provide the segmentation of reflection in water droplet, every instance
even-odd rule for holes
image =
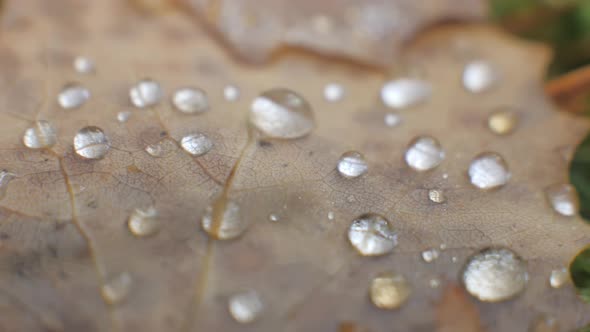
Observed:
[[[121,123],[123,123],[127,122],[130,116],[131,116],[131,112],[127,111],[122,111],[117,114],[117,121]]]
[[[77,72],[81,74],[89,74],[94,72],[95,70],[95,65],[94,61],[86,57],[82,56],[78,56],[74,59],[73,66],[76,71]]]
[[[497,71],[491,64],[486,61],[480,60],[476,60],[467,64],[464,69],[463,76],[463,84],[466,90],[473,93],[478,93],[483,92],[493,87],[497,81],[499,76]]]
[[[58,96],[58,102],[61,107],[65,109],[72,109],[77,108],[83,105],[90,97],[90,92],[86,88],[82,86],[77,83],[70,83],[65,85],[61,91]]]
[[[401,275],[392,273],[383,273],[373,279],[370,286],[370,297],[372,302],[377,308],[384,309],[395,309],[401,307],[408,299],[411,293],[411,289],[409,284],[405,278]]]
[[[560,288],[567,283],[570,279],[569,275],[569,271],[565,268],[561,268],[563,269],[559,269],[551,271],[550,277],[549,280],[551,287],[556,288]]]
[[[159,229],[159,222],[157,218],[158,215],[156,210],[154,207],[150,207],[144,210],[142,209],[135,209],[131,215],[128,220],[128,227],[132,234],[138,237],[143,237],[152,235],[156,233]]]
[[[33,149],[48,148],[56,144],[57,138],[55,129],[51,123],[44,120],[40,120],[35,122],[33,127],[27,128],[23,137],[23,142],[26,147]]]
[[[516,127],[518,121],[518,117],[516,113],[508,109],[500,109],[490,114],[488,118],[488,126],[490,130],[494,133],[498,135],[507,135],[513,132]]]
[[[226,101],[236,101],[239,99],[240,95],[240,91],[238,87],[233,85],[228,85],[224,87],[223,94]]]
[[[231,296],[228,302],[228,308],[231,315],[238,323],[245,324],[254,322],[261,314],[264,308],[262,300],[256,291],[252,290],[247,290]]]
[[[353,247],[364,256],[375,256],[387,254],[392,251],[397,244],[397,235],[387,219],[380,215],[372,213],[368,213],[362,215],[355,219],[349,228],[348,233],[348,238]]]
[[[467,291],[472,295],[482,301],[489,302],[497,302],[507,300],[519,294],[524,290],[529,278],[525,262],[520,257],[510,250],[505,248],[488,248],[470,257],[464,268],[462,278],[463,283]]]
[[[439,251],[436,249],[432,248],[422,252],[421,255],[424,261],[428,263],[432,262],[437,259],[438,259],[439,255]]]
[[[434,203],[444,203],[446,200],[446,196],[443,190],[437,189],[430,189],[428,193],[429,200]]]
[[[263,134],[269,137],[276,138],[290,139],[302,137],[310,133],[315,126],[312,109],[305,99],[289,89],[272,89],[263,93],[252,102],[249,120],[251,124]]]
[[[129,273],[123,273],[111,279],[107,283],[103,285],[101,289],[101,293],[103,298],[108,304],[112,305],[120,303],[127,297],[130,291],[133,282]]]
[[[139,108],[143,108],[156,105],[162,98],[163,93],[159,83],[151,79],[146,78],[140,81],[130,89],[129,93],[130,99],[133,105]]]
[[[366,161],[361,153],[354,151],[348,151],[343,154],[340,159],[337,166],[338,171],[340,175],[346,178],[355,178],[360,176],[364,174],[368,171],[368,166]]]
[[[412,141],[408,147],[405,154],[405,161],[410,167],[418,171],[425,171],[433,169],[441,163],[445,159],[445,154],[439,142],[435,138],[428,136],[420,136]]]
[[[279,221],[280,220],[278,215],[274,214],[270,214],[269,216],[269,220],[275,222]]]
[[[217,221],[220,225],[214,225],[213,207],[208,207],[201,221],[201,226],[211,237],[222,240],[226,240],[235,238],[241,235],[248,227],[248,222],[240,216],[240,206],[234,202],[230,201],[225,204],[225,209],[222,216],[218,216],[222,219]]]
[[[7,189],[9,182],[15,178],[16,176],[15,174],[10,172],[6,170],[1,170],[0,173],[0,199],[4,198],[6,194]]]
[[[471,183],[478,188],[483,189],[493,189],[505,185],[509,180],[511,175],[508,169],[508,167],[504,159],[499,154],[492,152],[486,152],[477,156],[471,163],[469,167],[468,173]]]
[[[548,200],[555,212],[559,214],[564,216],[571,217],[576,215],[579,209],[579,203],[577,193],[575,187],[569,184],[557,184],[549,186],[545,189],[545,193]]]
[[[99,159],[104,157],[110,148],[110,145],[106,136],[102,130],[95,126],[89,126],[83,128],[78,131],[74,138],[74,150],[81,157],[89,159]]]
[[[181,145],[184,150],[189,153],[195,156],[200,156],[205,154],[211,150],[213,146],[213,142],[205,135],[200,133],[192,134],[185,136],[181,140]]]
[[[387,82],[381,87],[381,97],[383,104],[391,108],[400,109],[410,107],[418,104],[424,102],[429,99],[432,93],[432,89],[430,84],[424,81],[416,79],[402,78],[403,79],[398,79]]]
[[[176,143],[170,137],[165,137],[156,143],[145,146],[145,151],[150,155],[154,157],[161,158],[165,157],[169,155],[173,152],[176,151],[177,147]]]
[[[400,115],[396,113],[390,112],[391,113],[387,113],[384,117],[384,122],[387,127],[394,127],[398,126],[401,122],[402,120]]]
[[[342,100],[344,96],[344,89],[342,85],[335,83],[330,83],[332,84],[327,84],[324,88],[324,97],[326,101],[332,102],[336,102]]]
[[[188,87],[179,89],[175,92],[172,98],[172,103],[176,109],[183,113],[188,114],[203,113],[209,109],[209,105],[208,98],[206,94],[203,90],[195,88]]]

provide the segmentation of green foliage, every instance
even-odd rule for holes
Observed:
[[[577,255],[570,265],[570,272],[572,280],[581,298],[585,301],[590,303],[590,247],[588,247]]]

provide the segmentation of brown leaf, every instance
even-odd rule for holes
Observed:
[[[438,309],[437,314],[438,327],[437,331],[442,332],[485,332],[481,325],[479,311],[473,300],[468,298],[468,294],[456,284],[449,284],[445,289],[441,300],[437,305]]]

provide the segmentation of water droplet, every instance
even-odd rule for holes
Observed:
[[[333,220],[335,219],[335,215],[333,211],[329,211],[328,214],[328,220]]]
[[[355,178],[360,176],[364,174],[368,171],[368,166],[366,161],[361,153],[354,151],[348,151],[343,154],[340,159],[337,166],[338,171],[343,177],[348,178]]]
[[[86,57],[82,56],[78,56],[74,59],[73,66],[76,71],[77,72],[81,74],[90,74],[94,72],[95,70],[95,65],[94,61]]]
[[[33,127],[27,128],[23,137],[23,141],[24,145],[31,149],[35,149],[48,148],[56,144],[57,140],[56,131],[52,124],[49,122],[44,120],[40,120],[35,122]]]
[[[545,189],[545,193],[548,200],[555,212],[559,214],[564,216],[571,217],[576,215],[579,209],[579,203],[577,193],[575,187],[569,184],[557,184],[549,186]]]
[[[433,169],[441,163],[445,159],[445,154],[439,142],[435,138],[428,136],[420,136],[411,142],[405,154],[405,161],[410,167],[418,171],[425,171]]]
[[[331,102],[336,102],[342,100],[344,96],[344,89],[342,85],[335,83],[330,83],[325,86],[324,91],[324,97],[326,101]]]
[[[433,278],[429,280],[429,286],[434,289],[439,288],[441,284],[441,280],[437,278]]]
[[[447,249],[447,245],[443,243],[439,245],[439,247],[441,251],[443,251]]]
[[[383,273],[374,278],[371,282],[370,289],[370,297],[372,302],[377,308],[384,309],[395,309],[401,307],[408,299],[411,293],[411,289],[409,284],[405,278],[401,275],[392,273]]]
[[[511,299],[523,291],[528,281],[528,274],[525,262],[520,257],[510,250],[505,248],[489,248],[481,251],[470,257],[464,268],[462,278],[463,283],[467,291],[472,295],[482,301],[489,302],[497,302]]]
[[[399,125],[400,124],[402,120],[400,115],[396,113],[390,112],[384,116],[384,122],[387,127],[395,127]]]
[[[197,134],[192,134],[185,136],[181,139],[181,145],[184,150],[189,153],[195,156],[200,156],[205,154],[211,150],[213,146],[213,142],[205,135],[200,133],[195,133]]]
[[[224,87],[223,94],[226,101],[232,101],[230,102],[236,101],[239,99],[240,95],[240,91],[238,87],[233,85],[228,85]]]
[[[355,219],[349,228],[348,233],[348,238],[353,247],[364,256],[376,256],[386,254],[392,251],[397,244],[397,235],[390,223],[387,219],[380,215],[372,213],[368,213],[362,215]]]
[[[128,227],[132,234],[138,237],[143,237],[152,235],[156,233],[159,229],[159,222],[157,218],[158,216],[156,209],[154,207],[150,207],[144,210],[142,209],[135,209],[131,215],[128,220]]]
[[[156,105],[162,98],[163,93],[159,83],[151,79],[146,78],[140,81],[130,89],[129,93],[130,99],[133,105],[139,108],[144,108]]]
[[[302,137],[310,133],[313,129],[315,125],[311,107],[305,99],[289,89],[272,89],[263,93],[253,101],[250,114],[250,123],[268,137],[277,138],[290,139]]]
[[[279,221],[280,219],[278,215],[274,214],[270,214],[269,216],[269,220],[275,222]]]
[[[208,98],[205,92],[200,89],[187,87],[179,89],[175,92],[172,99],[172,103],[176,109],[183,113],[188,114],[203,113],[209,109],[209,105]]]
[[[236,294],[230,297],[228,304],[229,311],[232,317],[239,323],[246,324],[254,322],[261,314],[264,308],[262,300],[256,291],[252,290],[248,290]]]
[[[494,86],[498,79],[498,72],[489,62],[481,60],[476,60],[467,64],[464,69],[463,76],[463,84],[466,90],[473,93],[478,93],[486,91]]]
[[[145,151],[150,155],[154,157],[161,158],[165,157],[169,155],[177,149],[177,144],[170,138],[166,137],[156,143],[145,146]]]
[[[475,186],[481,189],[493,189],[505,185],[509,180],[511,175],[508,169],[508,167],[504,159],[499,154],[491,152],[486,152],[477,156],[471,163],[469,167],[468,174],[470,178],[470,182]]]
[[[446,196],[443,190],[437,189],[430,189],[428,193],[429,200],[434,203],[444,203],[446,200]]]
[[[439,251],[437,249],[431,248],[432,249],[428,249],[422,252],[421,255],[424,261],[428,263],[432,262],[437,259],[438,259],[439,255]]]
[[[72,109],[77,108],[81,106],[90,98],[90,94],[89,90],[82,86],[77,83],[70,83],[65,85],[61,91],[58,96],[58,102],[61,107],[65,109]]]
[[[131,116],[131,112],[127,111],[122,111],[117,114],[117,121],[121,123],[123,123],[127,122],[130,116]]]
[[[111,279],[106,283],[102,286],[101,291],[102,297],[108,304],[112,305],[120,303],[127,297],[131,289],[132,283],[133,283],[131,275],[127,273],[123,273]]]
[[[411,107],[424,102],[429,99],[432,93],[432,89],[430,84],[422,80],[406,78],[402,78],[386,82],[381,89],[381,97],[383,104],[391,108],[398,109]]]
[[[501,109],[491,113],[488,118],[488,126],[490,130],[494,133],[498,135],[507,135],[513,132],[516,127],[518,120],[517,114],[510,110],[506,109]]]
[[[560,288],[567,283],[570,279],[569,275],[569,271],[565,268],[561,268],[563,269],[559,269],[551,271],[550,277],[549,280],[551,287],[556,288]]]
[[[15,174],[10,172],[6,170],[1,170],[0,173],[0,199],[4,198],[6,194],[7,189],[9,182],[15,178],[16,176]]]
[[[102,129],[95,126],[89,126],[83,128],[78,131],[74,138],[74,151],[80,156],[87,159],[99,159],[104,157],[110,148],[110,145],[106,136]]]
[[[214,238],[222,240],[226,240],[235,238],[239,236],[247,229],[248,223],[241,217],[239,205],[234,202],[230,201],[227,202],[222,216],[220,216],[219,224],[214,230],[214,222],[213,207],[208,207],[201,221],[201,226],[208,234]]]
[[[451,258],[452,263],[453,262],[454,263],[458,262],[458,257],[454,256]]]

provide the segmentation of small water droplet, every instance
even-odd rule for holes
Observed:
[[[567,268],[561,268],[563,269],[558,269],[551,271],[550,277],[549,280],[551,287],[556,288],[560,288],[570,281],[569,272]]]
[[[108,304],[112,305],[120,303],[127,297],[131,289],[133,281],[131,275],[125,272],[111,279],[106,283],[102,286],[101,291],[102,297]]]
[[[441,251],[443,251],[447,249],[447,245],[443,243],[442,245],[441,243],[439,247]]]
[[[444,173],[442,176],[442,178],[446,180],[447,179],[449,178],[449,174],[448,173]]]
[[[505,161],[499,154],[492,152],[486,152],[477,156],[471,163],[469,167],[468,174],[470,178],[470,182],[475,186],[481,189],[491,189],[503,186],[507,183],[511,176]]]
[[[328,220],[333,220],[335,219],[335,215],[333,211],[329,211],[328,214]]]
[[[145,151],[150,155],[154,157],[161,158],[165,157],[169,155],[177,149],[177,145],[170,137],[165,137],[156,143],[145,146]]]
[[[411,293],[411,289],[409,284],[405,278],[401,275],[392,273],[382,273],[374,278],[371,282],[369,294],[372,302],[377,308],[392,310],[401,307],[408,299]]]
[[[338,171],[340,175],[346,178],[355,178],[360,176],[364,174],[368,171],[368,166],[366,161],[361,153],[354,151],[348,151],[343,154],[340,159],[337,166]]]
[[[254,322],[262,314],[264,307],[262,300],[256,291],[252,290],[247,290],[231,296],[228,302],[228,308],[231,315],[238,323],[245,324]]]
[[[549,186],[545,190],[546,196],[554,211],[561,215],[569,217],[575,216],[579,209],[579,203],[577,193],[575,187],[569,184],[557,184]]]
[[[58,96],[58,102],[61,107],[65,109],[72,109],[77,108],[83,105],[90,97],[90,91],[77,83],[69,83],[63,87],[61,91]]]
[[[458,257],[454,256],[451,258],[452,263],[453,262],[454,263],[458,262]]]
[[[270,214],[269,216],[269,220],[275,222],[279,221],[280,219],[278,215],[274,214]]]
[[[525,288],[529,278],[525,262],[520,257],[510,250],[505,248],[489,248],[481,251],[470,257],[463,270],[462,281],[467,291],[473,296],[482,301],[489,302],[497,302],[510,299],[522,292]]]
[[[224,87],[223,92],[224,97],[226,101],[230,101],[231,102],[236,101],[239,99],[240,95],[240,91],[238,87],[233,85],[228,85]]]
[[[494,133],[498,135],[507,135],[513,132],[516,127],[518,121],[518,117],[516,113],[510,110],[506,109],[501,109],[493,112],[489,115],[488,120],[488,126],[490,130]]]
[[[23,142],[25,146],[32,149],[36,149],[47,148],[51,147],[56,144],[57,140],[56,130],[50,122],[44,120],[40,120],[35,122],[33,127],[27,128],[23,137]]]
[[[181,140],[181,145],[184,150],[189,153],[195,156],[200,156],[205,154],[211,150],[213,146],[213,142],[205,135],[200,133],[192,134],[185,136]]]
[[[263,93],[253,101],[249,119],[251,124],[265,135],[269,137],[276,138],[290,139],[299,138],[308,135],[313,129],[315,124],[311,107],[305,99],[289,89],[272,89]]]
[[[196,88],[187,87],[176,90],[172,98],[172,103],[175,108],[179,111],[186,114],[190,114],[203,113],[209,109],[209,105],[208,98],[206,94],[203,90]]]
[[[489,62],[482,60],[476,60],[467,64],[464,69],[463,76],[463,84],[466,90],[473,93],[481,93],[493,87],[497,81],[499,77],[497,70]]]
[[[162,98],[163,93],[159,83],[151,79],[146,78],[140,81],[130,89],[129,93],[130,99],[133,105],[139,108],[144,108],[148,107],[153,106],[159,103]]]
[[[446,200],[446,196],[443,190],[437,189],[430,189],[428,193],[429,200],[434,203],[444,203]]]
[[[339,84],[335,83],[329,83],[331,84],[327,84],[324,88],[324,97],[326,101],[331,102],[337,102],[343,99],[345,92],[343,86]]]
[[[372,213],[368,213],[360,216],[353,221],[348,230],[348,238],[353,247],[364,256],[375,256],[387,254],[392,251],[397,244],[397,235],[390,223],[386,218],[380,215]]]
[[[156,209],[154,207],[150,207],[146,209],[135,209],[131,215],[128,220],[128,227],[132,234],[138,237],[143,237],[152,235],[156,233],[159,229],[159,222],[157,218],[158,216]]]
[[[94,61],[86,57],[82,56],[78,56],[74,59],[73,64],[73,66],[76,71],[77,72],[81,74],[90,74],[94,72],[95,70],[95,65]]]
[[[435,261],[439,256],[440,254],[438,250],[433,248],[429,249],[428,249],[422,252],[421,255],[424,261],[428,263]]]
[[[226,205],[218,225],[217,229],[213,229],[214,224],[213,207],[208,207],[201,221],[201,226],[208,234],[214,238],[222,240],[226,240],[235,238],[241,235],[246,230],[248,225],[247,221],[242,218],[240,214],[240,208],[237,203],[230,201],[226,203]]]
[[[405,161],[410,167],[418,171],[427,171],[432,169],[439,165],[445,159],[445,154],[439,142],[435,138],[428,136],[420,136],[413,140],[409,145],[405,155]]]
[[[131,112],[127,111],[122,111],[117,114],[117,121],[121,123],[123,123],[127,122],[131,115]]]
[[[429,286],[434,289],[439,288],[441,284],[441,280],[437,278],[433,278],[429,280]]]
[[[0,199],[4,198],[6,194],[7,189],[9,182],[15,178],[16,176],[15,174],[10,172],[6,170],[1,170],[0,173]]]
[[[400,115],[396,113],[390,112],[384,115],[384,122],[387,127],[394,127],[398,126],[401,122],[402,120]]]
[[[430,84],[422,80],[406,78],[398,79],[387,82],[381,87],[381,98],[383,103],[390,108],[399,109],[411,107],[424,102],[429,99],[432,93],[432,89]]]
[[[87,159],[99,159],[104,157],[110,148],[110,145],[106,136],[102,129],[95,126],[89,126],[83,128],[78,131],[74,138],[74,151],[80,156]]]

